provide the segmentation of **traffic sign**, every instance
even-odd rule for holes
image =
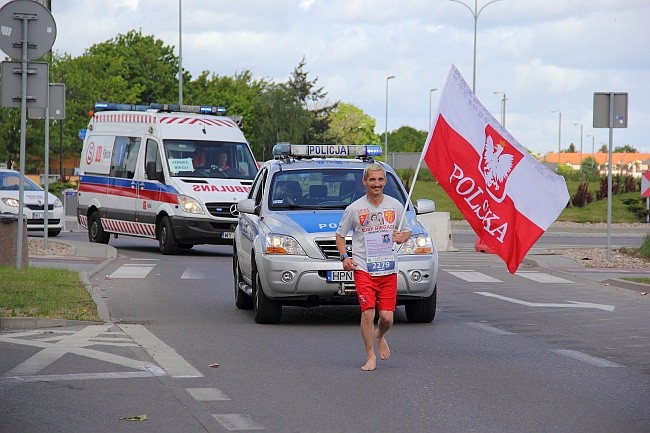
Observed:
[[[641,183],[641,193],[642,197],[650,197],[650,171],[647,171],[642,174]]]
[[[49,10],[41,4],[31,0],[16,0],[6,3],[0,10],[0,49],[13,59],[20,61],[23,57],[23,26],[26,25],[27,43],[27,60],[35,60],[47,54],[51,49],[56,38],[56,24]]]

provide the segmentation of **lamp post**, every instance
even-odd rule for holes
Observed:
[[[474,39],[473,62],[473,74],[472,89],[475,94],[477,89],[475,88],[476,80],[476,59],[477,37],[477,23],[479,16],[484,9],[489,5],[496,2],[501,1],[502,0],[494,0],[490,1],[484,5],[479,9],[477,4],[478,0],[474,0],[474,9],[464,2],[460,0],[449,0],[451,1],[459,3],[465,6],[469,10],[472,15],[474,19]]]
[[[575,126],[580,126],[580,174],[582,174],[582,170],[583,150],[583,124],[577,123],[572,124]]]
[[[432,88],[434,89],[430,89],[429,100],[429,130],[431,130],[432,122],[432,93],[438,89],[436,88]]]
[[[561,122],[562,115],[561,111],[554,110],[550,112],[553,113],[558,113],[559,115],[558,137],[558,163],[557,172],[559,173],[560,169],[561,149],[561,126],[562,120]]]
[[[178,71],[179,77],[178,93],[179,95],[179,105],[183,105],[183,88],[182,53],[182,0],[179,0],[179,73]]]
[[[594,168],[595,162],[596,164],[595,158],[594,143],[595,139],[594,135],[588,134],[587,137],[591,137],[592,139],[592,173],[593,175]]]
[[[500,91],[496,91],[492,93],[496,95],[498,94],[502,94],[503,96],[502,100],[501,101],[501,123],[504,129],[506,125],[505,121],[506,115],[506,103],[507,99],[505,93]]]
[[[385,116],[385,138],[384,149],[386,157],[386,161],[388,164],[388,83],[390,79],[394,79],[396,77],[393,75],[386,77],[386,93]]]

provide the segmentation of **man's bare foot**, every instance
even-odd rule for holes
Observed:
[[[376,366],[376,358],[373,357],[373,358],[367,360],[366,364],[361,367],[362,370],[365,371],[371,371],[375,370]]]
[[[378,337],[378,348],[380,359],[385,360],[387,360],[390,356],[390,349],[385,338],[383,336],[380,340]]]

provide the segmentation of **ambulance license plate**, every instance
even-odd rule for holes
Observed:
[[[353,275],[353,271],[338,270],[336,271],[327,271],[327,275],[326,279],[328,283],[350,282],[354,281]]]
[[[222,232],[222,238],[225,239],[234,239],[234,232]]]

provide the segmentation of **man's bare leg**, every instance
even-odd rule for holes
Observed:
[[[392,325],[393,321],[393,312],[380,310],[379,315],[378,327],[375,336],[377,340],[378,344],[378,348],[380,359],[387,360],[390,356],[390,349],[384,336],[387,331],[389,330]]]
[[[374,350],[374,340],[375,336],[374,323],[375,309],[370,309],[362,312],[361,323],[361,333],[367,355],[367,362],[360,368],[365,371],[373,371],[376,367],[376,356]]]

